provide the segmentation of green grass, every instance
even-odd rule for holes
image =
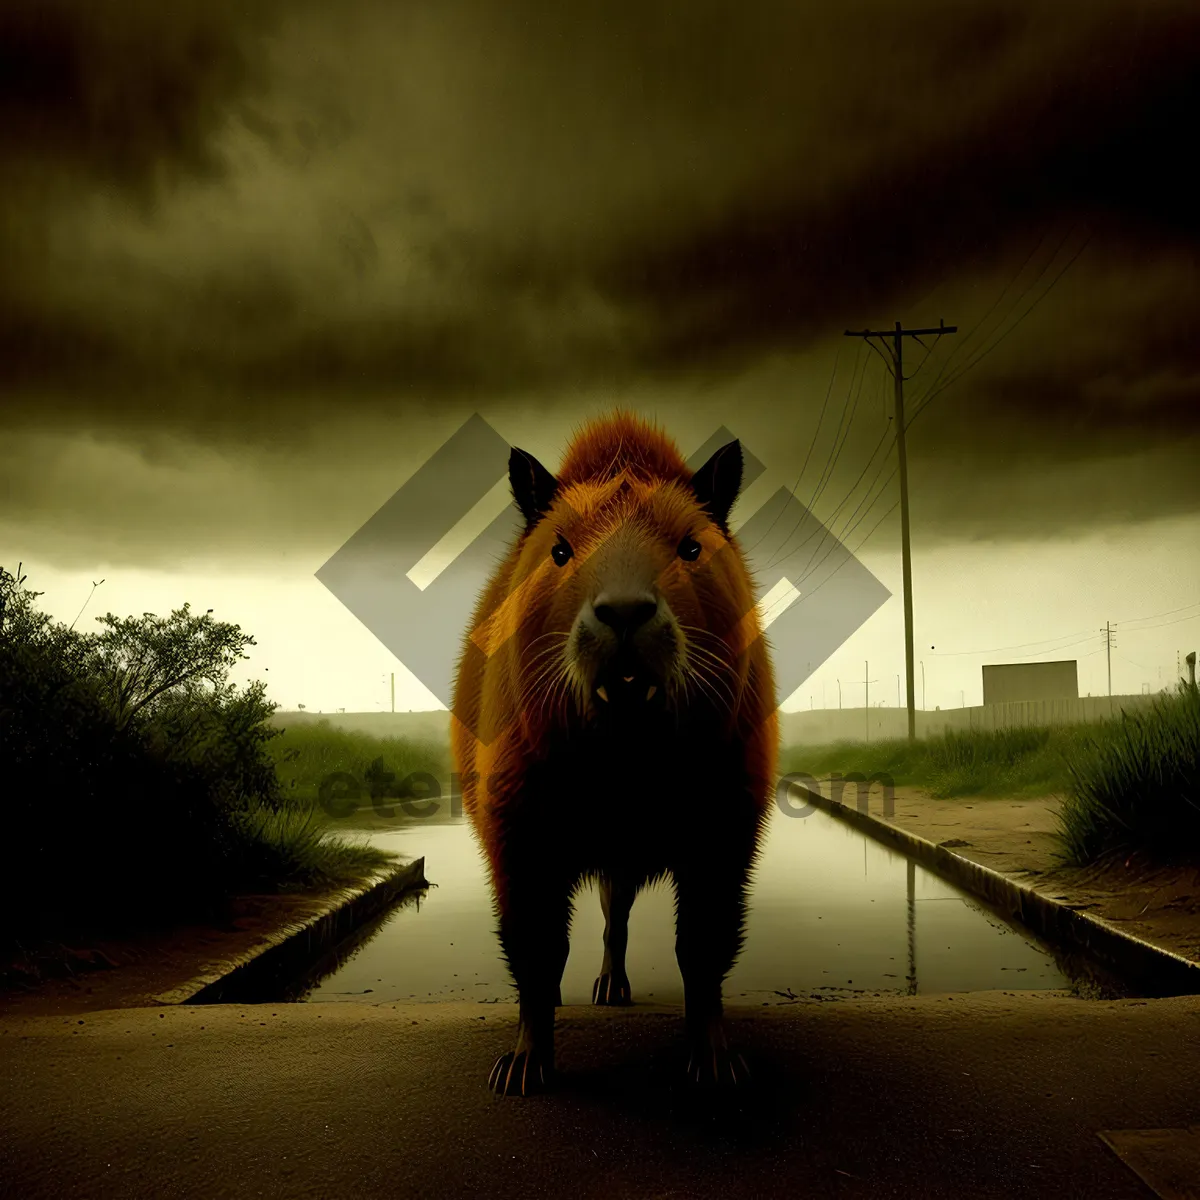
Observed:
[[[948,733],[911,743],[902,738],[867,745],[849,742],[813,747],[790,747],[780,755],[781,773],[805,772],[819,779],[834,773],[886,774],[896,786],[918,786],[936,798],[1062,796],[1059,836],[1063,861],[1075,866],[1141,851],[1155,861],[1195,861],[1200,855],[1200,691],[1182,684],[1177,692],[1157,697],[1149,709],[1124,713],[1117,719],[1091,724]]]
[[[869,744],[845,742],[815,747],[791,747],[780,756],[783,771],[804,771],[818,778],[834,773],[886,774],[896,786],[920,786],[936,797],[997,796],[1024,797],[1064,791],[1070,779],[1065,753],[1074,743],[1073,726],[961,732],[950,731],[938,737],[911,742],[906,739],[891,739]]]
[[[257,883],[266,890],[283,892],[352,884],[361,881],[399,860],[393,852],[365,845],[358,845],[329,834],[327,820],[315,809],[285,809],[274,811],[256,808],[239,817],[237,824],[243,839],[243,877],[251,888]]]
[[[1195,861],[1200,855],[1200,690],[1183,685],[1176,693],[1156,699],[1149,711],[1123,714],[1120,720],[1080,733],[1069,760],[1070,783],[1059,819],[1065,861],[1079,866],[1140,852],[1157,861]]]
[[[338,773],[352,775],[364,787],[362,804],[370,804],[367,791],[373,779],[381,779],[381,772],[394,774],[390,796],[403,789],[406,794],[423,795],[427,793],[403,787],[406,778],[415,773],[433,775],[445,797],[449,794],[449,747],[430,741],[411,740],[395,737],[382,738],[333,728],[327,720],[322,722],[288,727],[268,743],[267,750],[275,764],[286,805],[295,808],[311,808],[317,804],[321,782]]]

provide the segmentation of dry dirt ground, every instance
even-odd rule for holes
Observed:
[[[1060,801],[1055,796],[1017,800],[989,798],[937,799],[917,787],[896,787],[893,813],[890,817],[884,814],[884,802],[876,788],[869,800],[869,814],[936,843],[949,845],[956,853],[1012,877],[1046,895],[1118,924],[1138,937],[1196,961],[1200,961],[1200,866],[1162,868],[1133,859],[1102,867],[1084,869],[1063,867],[1056,857],[1056,815]],[[852,789],[843,796],[846,803],[856,803]]]
[[[29,1199],[146,1197],[435,1198],[650,1200],[839,1198],[945,1200],[1195,1200],[1200,1171],[1194,1128],[1200,1119],[1200,997],[1106,1002],[995,992],[805,1003],[783,1008],[729,1008],[732,1031],[751,1065],[757,1091],[734,1106],[698,1104],[682,1090],[682,1012],[646,1004],[627,1009],[563,1008],[557,1021],[561,1089],[549,1096],[497,1099],[486,1090],[488,1068],[516,1037],[516,1005],[486,1006],[467,1001],[375,1006],[353,1003],[144,1008],[0,1022],[0,1195]],[[1157,1190],[1151,1191],[1101,1136],[1116,1131],[1154,1131],[1157,1152],[1140,1157]]]
[[[150,933],[122,939],[89,940],[69,946],[79,957],[72,957],[75,973],[24,987],[19,986],[0,989],[0,1023],[17,1016],[63,1016],[94,1011],[155,1005],[154,997],[181,986],[223,962],[251,952],[277,930],[322,912],[337,889],[313,893],[240,897],[234,901],[232,917],[228,926],[190,925],[164,933]]]

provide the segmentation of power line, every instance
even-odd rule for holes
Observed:
[[[1117,657],[1122,659],[1128,663],[1137,667],[1140,669],[1148,671],[1154,669],[1144,664],[1139,663],[1132,660],[1125,656],[1118,653]]]
[[[790,490],[792,497],[800,487],[823,422],[824,416],[836,377],[842,345],[839,343],[830,379],[819,416],[809,447],[794,485]],[[747,553],[759,545],[770,533],[787,507],[787,497],[785,497],[776,515],[767,529],[751,547],[746,548]]]
[[[855,373],[852,377],[851,382],[834,437],[835,445],[835,452],[830,463],[824,468],[813,495],[806,506],[802,505],[802,511],[797,517],[793,527],[781,544],[780,550],[773,555],[771,560],[764,569],[776,564],[778,554],[787,554],[795,552],[788,547],[808,512],[811,512],[828,479],[831,468],[835,466],[840,454],[844,441],[839,445],[837,439],[840,434],[850,400],[850,392],[854,390],[854,380],[857,376],[859,381],[858,392],[855,397],[853,408],[857,409],[858,397],[861,393],[862,380],[866,372],[860,374],[858,368],[862,361],[861,356],[856,363]],[[811,534],[799,546],[805,545],[815,535]]]
[[[868,459],[866,464],[847,494],[839,503],[835,508],[829,519],[829,524],[838,517],[853,494],[857,489],[863,477],[878,453],[879,449],[887,439],[889,430],[885,430]],[[808,544],[820,532],[823,538],[826,530],[822,528],[811,532],[800,542],[794,547],[790,549],[787,548],[786,543],[784,548],[788,554],[798,551],[804,546]],[[879,467],[867,490],[868,496],[873,489],[875,481],[887,460],[885,456]],[[858,510],[861,506],[862,502],[861,500],[855,510],[855,514]],[[797,529],[800,523],[797,522]]]
[[[915,421],[929,406],[935,397],[958,381],[1004,341],[1045,298],[1049,294],[1087,247],[1091,239],[1090,233],[1080,247],[1071,257],[1046,288],[1042,291],[1009,328],[1004,331],[992,344],[986,347],[963,367],[938,386],[932,384],[905,427],[910,428]]]
[[[960,353],[972,350],[979,340],[986,342],[1000,329],[1042,279],[1057,258],[1074,229],[1073,224],[1054,249],[1045,265],[1039,269],[1035,277],[1019,294],[1008,309],[990,329],[985,328],[989,318],[1009,291],[1025,271],[1029,263],[1045,241],[1044,233],[1032,251],[1028,254],[1017,272],[992,303],[970,333],[956,345],[941,367],[927,390],[926,395],[939,383]]]
[[[798,517],[792,529],[783,541],[783,545],[786,546],[793,536],[803,520],[804,514],[803,511]],[[859,367],[861,364],[861,353],[859,357],[856,361],[852,373],[849,390],[847,392],[847,401],[848,403],[850,392],[854,386],[854,380],[857,376]],[[815,444],[816,437],[819,432],[821,422],[819,420],[817,429],[814,433],[814,439],[810,451]],[[828,401],[829,395],[832,388],[832,378],[831,384],[826,396],[826,404]],[[796,488],[792,489],[794,495],[795,491],[799,489],[800,480],[798,478]],[[765,539],[766,533],[755,544],[755,547]],[[823,420],[825,408],[823,404],[821,420]],[[783,506],[786,507],[786,498]],[[845,408],[843,404],[843,417]],[[839,418],[839,429],[841,423]],[[805,464],[807,466],[807,455]],[[835,442],[836,440],[836,431],[835,433]],[[803,501],[801,503],[803,508]]]
[[[848,501],[849,495],[839,504],[832,514],[828,523],[818,521],[818,528],[813,530],[796,549],[798,550],[812,540],[819,532],[820,536],[816,545],[810,553],[803,569],[802,576],[808,574],[812,568],[814,560],[832,531],[832,526],[833,522],[839,514],[841,510]],[[857,525],[849,526],[849,522],[862,506],[864,501],[870,493],[870,487],[868,491],[859,502],[854,511],[847,520],[847,524],[849,528],[845,528],[841,531],[833,534],[834,540],[826,554],[820,561],[824,562],[824,557],[827,557],[830,552],[835,549],[839,541],[843,541],[847,532],[852,532]],[[873,508],[879,497],[868,506],[867,513]],[[850,493],[852,495],[857,486],[857,480]],[[860,474],[859,481],[866,470],[866,466]],[[871,459],[869,459],[867,465],[869,467]],[[886,459],[881,462],[881,468]],[[878,443],[875,451],[878,451]],[[877,470],[876,478],[879,472]],[[872,458],[875,456],[873,452]]]
[[[898,498],[887,511],[883,513],[867,533],[855,547],[829,575],[804,595],[809,596],[813,594],[839,571],[846,563],[850,561],[870,538],[878,527],[900,505]],[[817,565],[818,568],[825,560],[835,547],[832,547]],[[803,575],[793,584],[798,587],[799,583],[808,576]],[[815,567],[811,573],[815,573]]]
[[[859,373],[858,385],[853,402],[849,408],[849,421],[846,423],[847,407],[843,404],[843,410],[835,435],[834,453],[822,473],[818,488],[809,505],[810,511],[819,498],[832,476],[849,433],[857,409],[866,375],[865,369]],[[845,433],[841,432],[845,421]]]
[[[862,539],[822,581],[813,588],[802,595],[808,597],[814,594],[840,571],[847,563],[853,559],[874,533],[879,526],[899,505],[898,498],[893,504],[876,522]],[[798,580],[794,581],[794,585],[799,589],[799,584],[806,576],[802,575]],[[826,559],[835,547],[831,547],[822,562]]]
[[[1018,270],[992,302],[975,326],[975,331],[969,334],[954,346],[935,379],[934,384],[941,375],[950,365],[961,351],[968,349],[977,332],[981,330],[1005,296],[1023,274],[1036,253],[1040,249],[1046,238],[1046,232],[1043,232],[1034,246],[1026,256]],[[915,380],[929,361],[928,355],[910,377],[909,381]],[[1057,256],[1061,243],[1050,260]],[[1039,272],[1039,278],[1044,270]],[[1028,287],[1022,295],[1028,292]]]
[[[852,525],[850,521],[862,506],[866,496],[859,503],[855,510],[847,520],[846,526],[835,535],[835,539],[821,559],[813,565],[812,559],[815,555],[811,556],[808,563],[800,576],[800,580],[806,578],[817,570],[839,546],[844,544],[848,537],[866,518],[884,496],[884,490],[881,491]],[[885,517],[899,505],[899,498],[872,528],[872,532]],[[896,473],[895,467],[884,484],[886,490],[886,485]]]
[[[1129,632],[1139,632],[1162,628],[1193,620],[1200,619],[1200,613],[1199,613],[1154,625],[1139,627]]]
[[[921,399],[927,399],[932,390],[936,388],[952,365],[958,354],[963,350],[973,351],[980,342],[985,343],[1001,329],[1043,279],[1051,268],[1074,231],[1076,225],[1072,225],[1054,248],[1049,258],[1036,275],[1020,292],[1009,307],[990,329],[984,329],[989,315],[994,311],[1007,291],[1007,287],[993,303],[968,337],[957,346],[942,366]],[[1029,255],[1009,286],[1017,281],[1033,255]],[[1040,248],[1045,239],[1043,235],[1035,250]]]
[[[1200,608],[1200,602],[1193,603],[1160,613],[1138,618],[1133,618],[1120,624],[1130,624],[1133,622],[1141,620],[1155,620],[1164,616],[1169,616],[1195,608]],[[1186,620],[1190,618],[1182,618]]]
[[[782,553],[789,554],[797,552],[820,534],[819,540],[810,554],[800,576],[804,578],[814,570],[813,562],[832,530],[832,525],[852,497],[888,436],[889,431],[886,427],[859,475],[847,493],[834,509],[827,522],[818,522],[818,527],[810,532],[803,540],[793,547],[789,547],[786,542],[781,549]],[[851,526],[850,522],[857,513],[873,489],[876,481],[887,461],[886,455],[882,460],[865,494],[848,518],[846,523],[848,527],[834,534],[835,542],[816,565],[820,566],[836,547],[839,541],[844,541],[847,532],[852,532],[859,522]],[[879,496],[869,504],[864,516],[866,516],[878,501]],[[778,565],[778,556],[774,556],[768,566]],[[797,522],[797,529],[803,514]],[[884,486],[890,481],[890,475]]]

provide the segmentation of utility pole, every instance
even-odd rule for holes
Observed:
[[[922,711],[926,711],[925,671],[923,659],[921,660],[922,688]]]
[[[904,382],[902,349],[904,336],[914,337],[920,343],[920,336],[940,336],[957,332],[957,326],[945,326],[944,319],[937,328],[904,330],[900,321],[895,322],[894,331],[845,331],[845,336],[862,337],[871,346],[870,338],[879,337],[887,347],[886,339],[891,338],[890,355],[890,369],[894,379],[895,420],[899,473],[901,518],[903,591],[904,597],[906,677],[907,685],[908,738],[915,741],[915,697],[911,571],[908,489],[903,386]]]
[[[843,706],[842,703],[842,691],[840,677],[837,680],[838,687],[839,705],[839,710],[841,710]]]
[[[1111,699],[1112,694],[1111,679],[1111,653],[1113,645],[1113,635],[1110,622],[1100,631],[1104,635],[1107,661],[1107,675],[1108,695]]]
[[[869,717],[869,686],[871,682],[878,682],[869,679],[869,660],[865,660],[864,667],[864,679],[866,692],[865,705],[866,735],[866,740],[869,741],[869,728],[870,724]]]

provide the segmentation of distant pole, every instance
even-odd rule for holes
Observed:
[[[871,682],[879,682],[869,680],[869,660],[865,660],[864,665],[864,679],[866,691],[865,708],[866,737],[869,742],[869,730],[870,726],[869,713],[870,708],[869,699],[869,686]]]
[[[395,712],[395,698],[394,675],[394,671],[391,674],[391,710],[394,715]]]
[[[960,707],[965,707],[965,690],[960,690]]]
[[[845,331],[845,336],[863,337],[870,344],[870,338],[878,337],[887,345],[887,337],[893,339],[890,351],[894,388],[895,419],[900,491],[903,591],[905,625],[905,653],[907,692],[908,739],[915,741],[915,695],[910,530],[903,385],[904,381],[902,353],[903,337],[940,336],[958,331],[954,326],[946,327],[943,320],[937,328],[904,330],[900,321],[895,322],[894,331]]]
[[[839,705],[839,710],[843,709],[842,708],[842,691],[840,679],[839,677],[837,680],[838,687]]]
[[[922,689],[922,710],[926,711],[925,673],[924,663],[921,659]]]
[[[1107,666],[1107,674],[1108,694],[1110,698],[1112,694],[1111,679],[1111,651],[1112,643],[1111,622],[1107,623],[1104,631],[1105,635]]]

